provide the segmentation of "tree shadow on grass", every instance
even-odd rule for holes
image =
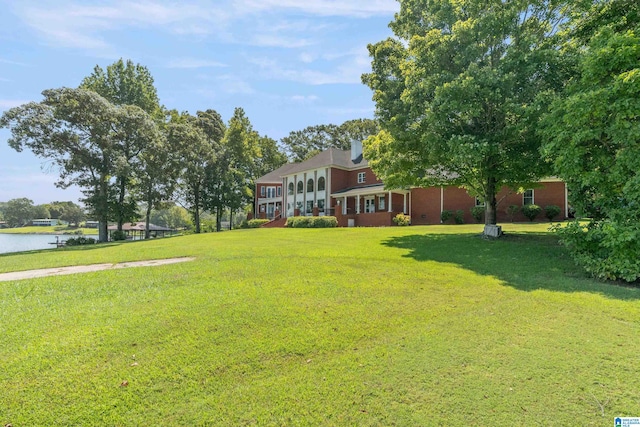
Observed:
[[[633,300],[640,299],[640,287],[611,282],[607,283],[592,279],[581,269],[575,265],[566,248],[560,245],[556,236],[546,233],[510,233],[497,240],[488,240],[477,234],[430,234],[395,237],[382,242],[385,246],[409,250],[405,256],[420,261],[433,261],[454,264],[481,275],[494,276],[502,281],[507,285],[523,291],[532,291],[542,289],[560,292],[590,292],[621,300]]]

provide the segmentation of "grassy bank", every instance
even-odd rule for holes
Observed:
[[[506,225],[507,237],[498,241],[483,241],[478,225],[364,229],[299,230],[277,229],[246,230],[89,247],[0,255],[0,271],[195,255],[197,260],[191,263],[0,283],[0,424],[27,425],[545,425],[611,425],[614,415],[638,415],[640,290],[604,284],[588,279],[578,270],[544,225]]]
[[[0,229],[0,233],[13,234],[51,234],[55,235],[62,234],[75,234],[79,229],[83,235],[98,235],[98,229],[86,228],[80,228],[70,227],[66,226],[30,226],[11,228]]]

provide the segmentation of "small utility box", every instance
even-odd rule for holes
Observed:
[[[485,225],[484,231],[484,235],[488,237],[499,238],[502,234],[502,230],[501,226],[495,225]]]

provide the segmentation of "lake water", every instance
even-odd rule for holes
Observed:
[[[48,249],[55,248],[56,246],[48,243],[52,243],[56,241],[56,235],[28,234],[8,234],[0,233],[0,253],[4,253],[25,251],[43,249]],[[66,240],[66,238],[72,236],[57,236],[62,240]]]

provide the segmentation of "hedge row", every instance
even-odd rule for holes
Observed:
[[[336,217],[332,216],[306,217],[308,216],[300,216],[296,217],[291,217],[287,219],[285,226],[291,228],[332,228],[337,227],[338,223]]]

